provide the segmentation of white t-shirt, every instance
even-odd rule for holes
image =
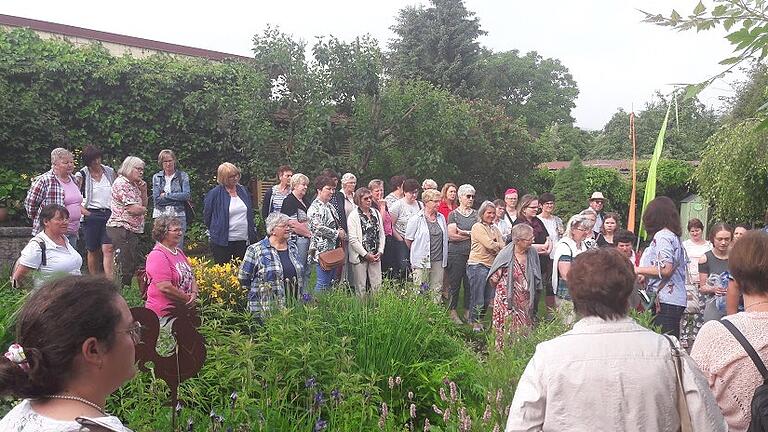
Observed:
[[[104,173],[99,181],[92,181],[92,188],[89,206],[92,209],[110,209],[111,207],[112,186],[109,181],[109,180]]]
[[[544,218],[540,215],[536,215],[543,223],[548,233],[551,240],[552,244],[557,245],[561,237],[559,229],[563,228],[562,220],[558,217],[553,215],[551,218]],[[555,246],[550,253],[550,257],[554,259],[556,250]]]
[[[229,215],[229,228],[228,241],[237,241],[248,240],[247,208],[244,202],[237,196],[230,198]]]
[[[74,421],[55,420],[41,415],[34,411],[29,400],[25,399],[14,407],[7,415],[0,420],[0,431],[27,432],[76,432],[82,430],[81,425]],[[131,432],[131,430],[125,427],[117,417],[111,416],[90,418],[90,420],[116,431],[123,432]]]
[[[65,238],[64,246],[58,245],[45,234],[45,232],[40,232],[24,247],[18,260],[18,264],[38,271],[36,276],[34,285],[37,287],[41,285],[54,274],[63,273],[74,275],[81,275],[82,258],[78,252],[74,249]],[[39,241],[45,242],[46,254],[46,265],[42,267],[42,250]]]
[[[693,281],[698,282],[698,277],[699,273],[698,266],[699,258],[703,256],[708,251],[712,250],[713,246],[709,241],[705,241],[705,243],[700,245],[695,244],[691,239],[687,239],[682,244],[687,254],[688,260],[688,271]]]
[[[414,201],[412,205],[405,202],[405,198],[401,198],[391,205],[389,211],[393,221],[393,227],[403,238],[405,235],[407,225],[410,218],[421,210],[421,206],[418,201]]]
[[[555,254],[553,260],[552,283],[553,288],[557,293],[558,281],[558,265],[561,256],[569,256],[571,261],[578,255],[588,249],[583,243],[581,245],[577,245],[575,241],[568,237],[562,237],[554,248]]]

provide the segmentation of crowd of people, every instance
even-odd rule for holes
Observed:
[[[714,222],[705,240],[703,222],[697,219],[687,221],[688,240],[682,241],[683,227],[676,204],[668,197],[657,197],[646,206],[641,223],[649,238],[639,251],[634,233],[623,228],[620,214],[605,211],[606,198],[595,190],[582,211],[563,222],[556,214],[556,197],[550,193],[519,195],[517,188],[507,188],[502,200],[477,202],[473,185],[411,179],[397,175],[389,180],[389,195],[381,178],[359,186],[356,175],[325,169],[313,180],[285,165],[277,169],[278,184],[266,190],[260,210],[240,180],[240,169],[228,161],[217,166],[217,185],[204,195],[203,218],[215,263],[240,262],[238,279],[247,292],[249,308],[257,320],[305,293],[324,291],[343,281],[360,297],[379,290],[385,277],[399,280],[446,307],[449,319],[482,332],[486,322],[494,328],[496,349],[502,349],[510,338],[519,337],[556,310],[575,325],[566,335],[539,345],[518,386],[506,430],[583,430],[588,427],[617,430],[746,430],[750,422],[750,400],[762,378],[737,333],[760,354],[768,354],[768,257],[768,233]],[[90,145],[83,152],[83,168],[75,173],[73,155],[61,147],[51,152],[51,170],[35,178],[25,202],[35,235],[22,252],[12,274],[13,286],[23,286],[31,273],[35,290],[22,311],[17,342],[0,363],[0,393],[26,398],[0,425],[52,416],[72,420],[71,414],[104,416],[103,399],[117,387],[81,390],[77,383],[82,374],[121,346],[114,341],[127,333],[136,341],[135,325],[123,310],[125,301],[102,279],[79,276],[83,260],[76,249],[79,234],[84,236],[88,272],[129,284],[142,260],[149,280],[146,304],[164,323],[170,305],[194,305],[199,291],[182,243],[191,212],[189,175],[179,169],[173,150],[158,153],[159,171],[152,176],[152,238],[157,243],[143,261],[137,246],[150,207],[144,160],[128,155],[116,172],[102,163],[102,152]],[[102,288],[114,307],[100,325],[85,329],[66,355],[57,345],[67,338],[36,339],[25,332],[62,308],[47,291],[58,290],[62,296],[77,285]],[[66,381],[44,379],[52,372],[41,361],[50,349],[79,367]],[[627,317],[629,309],[650,310],[663,336],[645,329]],[[254,216],[259,210],[267,233],[259,240]],[[622,409],[587,411],[584,406],[603,406],[610,401]],[[54,280],[56,272],[73,275]]]

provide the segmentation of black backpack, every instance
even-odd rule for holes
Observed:
[[[733,335],[745,350],[752,360],[763,378],[763,383],[756,388],[751,403],[751,417],[748,432],[768,432],[768,370],[756,351],[739,330],[729,321],[724,319],[720,321]]]

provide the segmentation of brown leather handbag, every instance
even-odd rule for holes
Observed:
[[[342,245],[335,248],[318,254],[318,261],[322,269],[328,271],[332,270],[344,264],[343,263],[346,258],[346,254]]]

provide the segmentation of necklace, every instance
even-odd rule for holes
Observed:
[[[762,304],[767,304],[768,302],[768,300],[763,300],[765,301],[760,301],[753,303],[749,305],[745,305],[745,310],[746,310],[754,306],[756,306]]]
[[[97,410],[104,416],[106,416],[104,409],[98,405],[84,398],[76,396],[68,395],[50,395],[45,397],[51,399],[56,399],[71,400],[79,402],[89,406]]]
[[[160,242],[157,243],[167,250],[173,255],[178,255],[179,251],[178,252],[178,248],[174,248],[173,250]]]

